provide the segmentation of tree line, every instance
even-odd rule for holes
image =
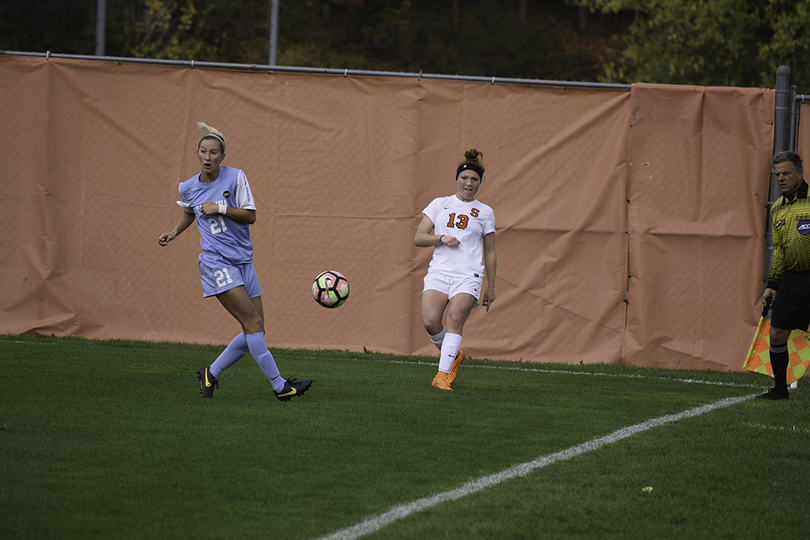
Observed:
[[[791,68],[791,82],[810,92],[810,75],[806,66],[810,44],[810,0],[279,0],[277,64],[289,66],[414,72],[572,81],[635,83],[639,82],[732,86],[774,87],[775,68],[783,64]],[[105,55],[113,56],[256,64],[268,64],[270,0],[106,0]],[[96,36],[96,0],[0,0],[0,49],[6,50],[94,55]]]

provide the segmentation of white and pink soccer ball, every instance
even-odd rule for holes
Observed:
[[[315,280],[312,285],[312,293],[316,302],[322,306],[328,308],[336,308],[343,304],[349,296],[349,284],[347,279],[340,272],[334,271],[323,271]]]

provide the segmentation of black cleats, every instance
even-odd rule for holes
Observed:
[[[197,376],[201,384],[200,394],[205,398],[213,398],[214,387],[218,388],[218,380],[211,375],[209,367],[202,367],[197,372]]]
[[[302,381],[298,381],[294,378],[291,378],[287,380],[286,379],[284,387],[281,392],[273,392],[279,401],[287,401],[294,397],[302,395],[309,389],[313,381],[311,378],[306,379]]]
[[[313,381],[312,379],[306,379],[302,381],[297,381],[294,377],[285,381],[285,385],[281,392],[273,392],[279,401],[287,401],[294,397],[302,395],[309,389]],[[201,386],[200,391],[201,395],[205,398],[213,398],[214,388],[218,388],[218,380],[212,375],[208,366],[200,368],[197,372],[197,377],[200,381]]]
[[[775,387],[774,387],[765,392],[756,396],[755,399],[772,400],[786,400],[790,397],[787,389],[781,390]]]

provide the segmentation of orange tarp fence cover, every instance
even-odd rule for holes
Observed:
[[[215,299],[203,299],[198,274],[199,235],[193,226],[163,249],[156,238],[173,227],[179,216],[177,184],[199,172],[197,120],[219,128],[229,140],[224,164],[244,169],[257,203],[257,221],[251,228],[256,268],[263,290],[268,346],[368,350],[403,354],[437,354],[420,323],[420,294],[431,250],[412,245],[421,212],[433,198],[455,193],[454,170],[465,149],[481,149],[488,172],[477,198],[495,209],[498,262],[497,298],[489,312],[476,308],[465,326],[463,347],[468,356],[533,362],[600,363],[688,368],[739,369],[755,330],[764,271],[764,237],[774,102],[773,90],[638,84],[628,89],[552,87],[464,81],[255,72],[109,62],[0,56],[0,87],[9,160],[0,184],[0,204],[10,212],[0,244],[0,332],[213,343],[226,343],[241,330]],[[326,310],[313,301],[310,290],[313,279],[324,270],[338,270],[351,281],[351,298],[337,310]]]

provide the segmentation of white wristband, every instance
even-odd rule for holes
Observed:
[[[225,215],[227,211],[228,206],[224,204],[220,203],[218,203],[218,213]]]

